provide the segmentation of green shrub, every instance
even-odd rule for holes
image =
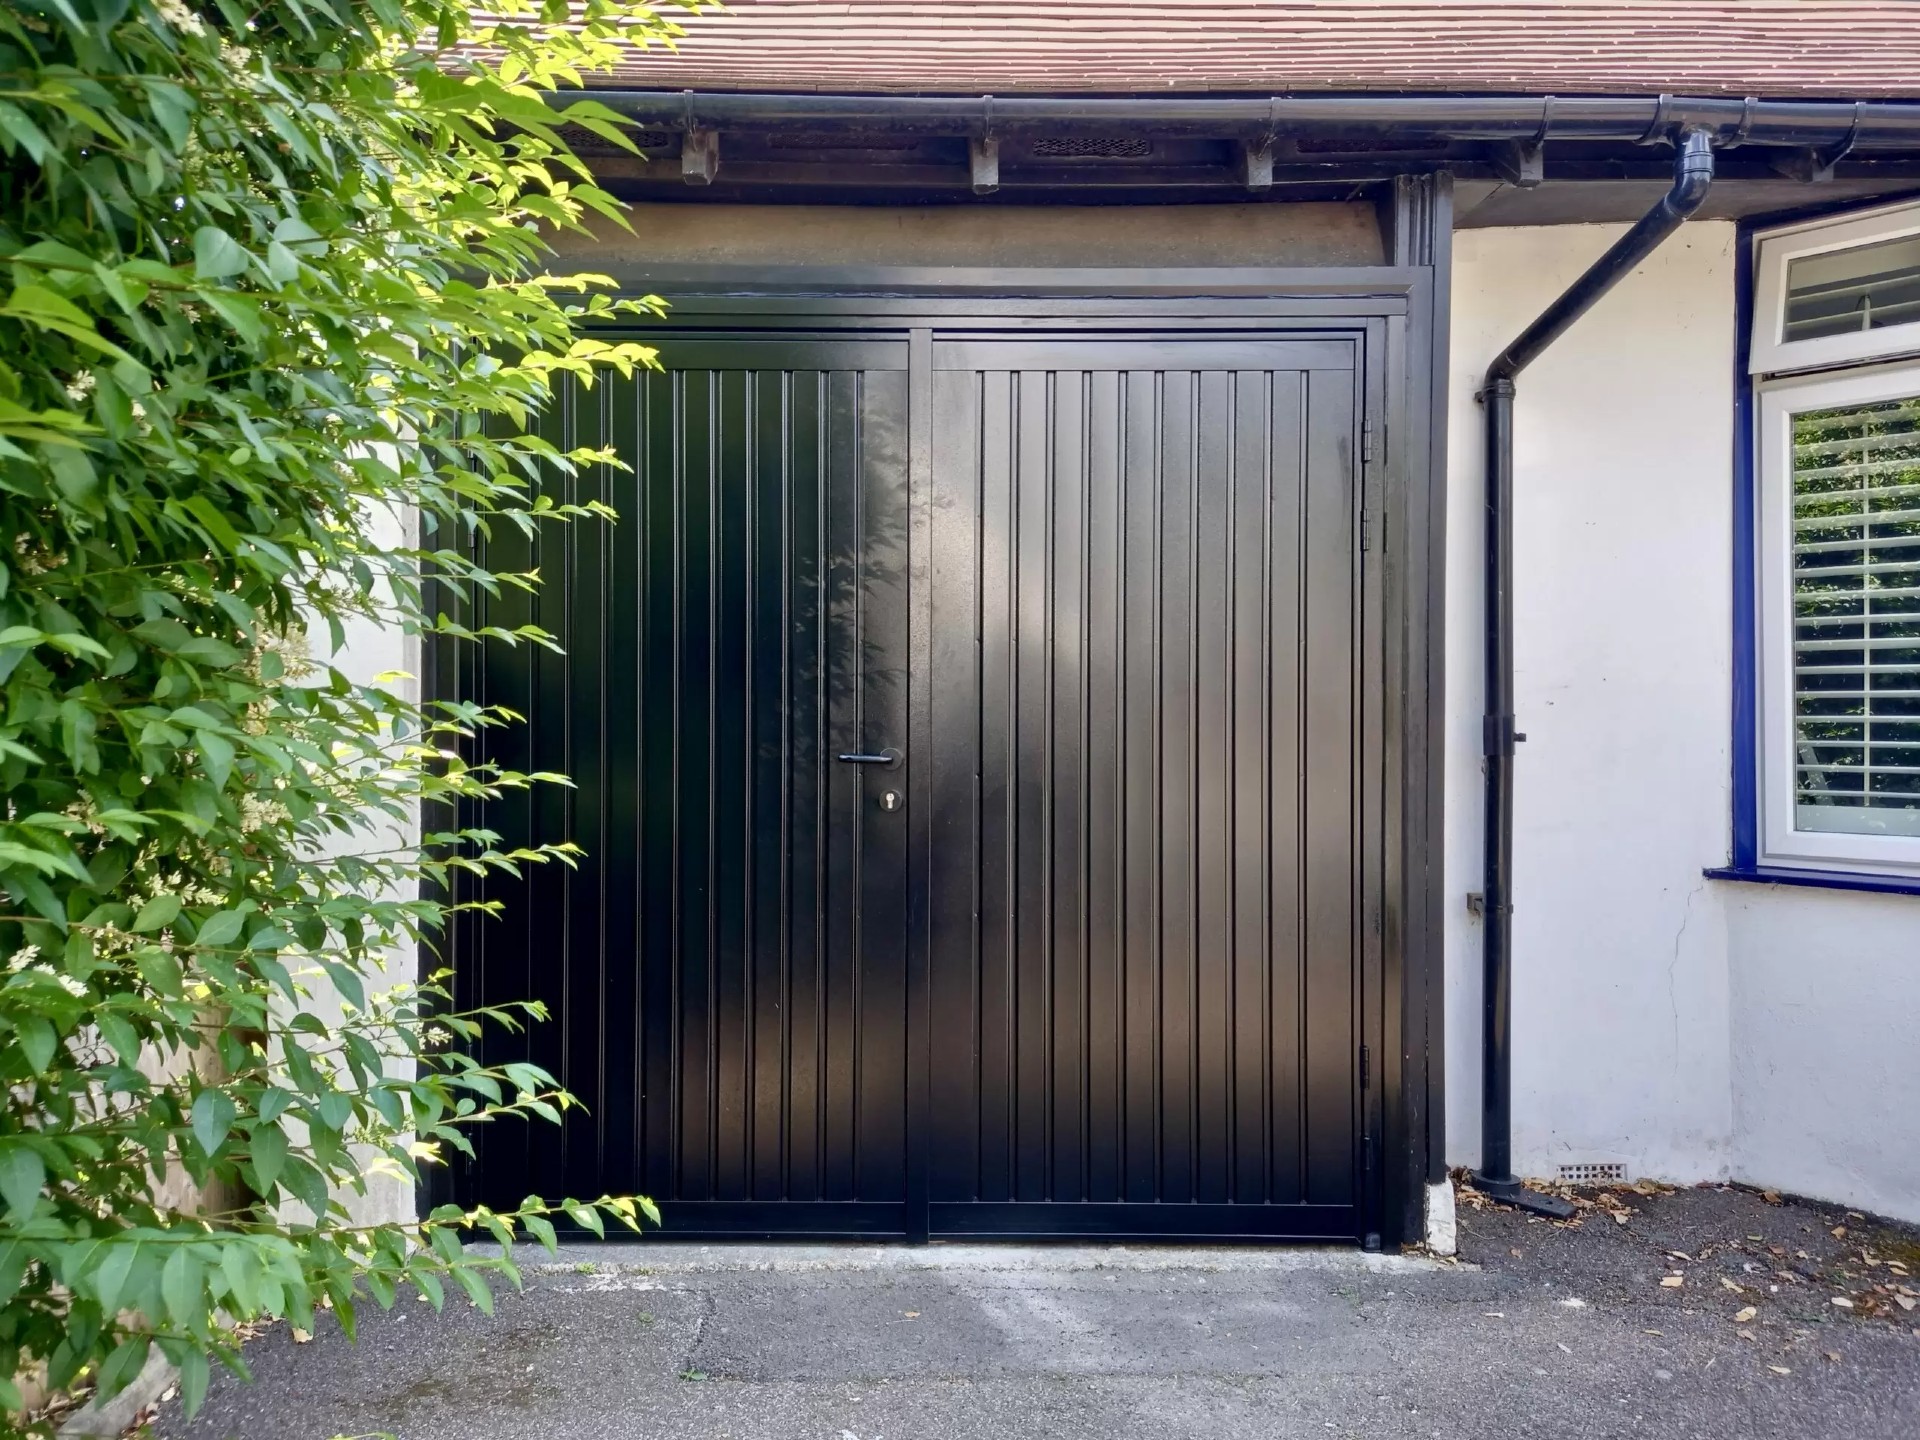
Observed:
[[[486,831],[417,835],[416,815],[552,779],[463,763],[468,736],[514,717],[465,705],[415,703],[391,677],[352,677],[328,662],[349,623],[475,638],[427,606],[420,577],[431,568],[452,593],[536,583],[479,571],[461,557],[464,526],[538,525],[588,516],[534,497],[539,473],[609,458],[556,450],[527,431],[556,375],[650,364],[647,350],[576,338],[576,321],[651,307],[610,298],[592,277],[544,277],[542,231],[616,209],[562,142],[560,120],[618,137],[613,114],[551,93],[612,59],[614,37],[657,44],[674,28],[642,6],[611,0],[536,5],[490,0],[516,22],[493,29],[450,0],[0,0],[0,701],[0,1085],[0,1430],[27,1431],[17,1379],[123,1387],[157,1345],[180,1370],[189,1408],[205,1393],[211,1356],[239,1367],[232,1326],[267,1315],[307,1327],[322,1303],[351,1331],[355,1302],[412,1285],[438,1305],[449,1280],[483,1306],[506,1258],[462,1251],[473,1230],[550,1240],[558,1212],[594,1229],[653,1213],[644,1199],[527,1204],[514,1214],[438,1212],[423,1223],[356,1224],[339,1198],[381,1174],[414,1180],[479,1122],[557,1116],[571,1100],[531,1066],[484,1066],[465,1053],[484,1024],[516,1024],[538,1011],[455,1014],[437,982],[416,982],[411,955],[446,919],[434,896],[451,868],[567,861],[569,847],[501,854]]]

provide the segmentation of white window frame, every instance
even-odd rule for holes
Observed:
[[[1795,413],[1920,395],[1920,362],[1774,380],[1757,387],[1758,545],[1759,578],[1756,625],[1760,727],[1758,753],[1760,817],[1759,864],[1815,870],[1867,871],[1920,877],[1920,837],[1807,831],[1795,828],[1794,637],[1792,417]]]
[[[1800,371],[1920,353],[1920,321],[1868,331],[1794,341],[1783,340],[1789,265],[1796,259],[1920,234],[1920,205],[1910,203],[1789,228],[1760,238],[1756,259],[1750,370],[1755,375]]]

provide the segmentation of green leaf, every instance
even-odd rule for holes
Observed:
[[[0,1241],[0,1306],[12,1301],[22,1282],[31,1257],[25,1244],[17,1240]]]
[[[155,117],[176,149],[184,147],[189,139],[195,102],[187,91],[167,81],[153,77],[146,77],[145,87],[149,105]]]
[[[557,1234],[551,1222],[539,1215],[527,1215],[522,1217],[524,1224],[528,1230],[551,1255],[557,1253]]]
[[[210,1379],[209,1361],[205,1352],[196,1345],[186,1351],[180,1358],[179,1365],[182,1408],[186,1416],[190,1418],[197,1414],[204,1402]]]
[[[250,1133],[249,1145],[256,1182],[262,1193],[270,1196],[284,1168],[288,1149],[286,1135],[276,1123],[258,1123]]]
[[[204,281],[225,279],[248,272],[252,262],[247,253],[235,239],[225,231],[213,226],[204,226],[195,231],[194,242],[196,279]]]
[[[232,744],[220,735],[210,730],[196,730],[194,734],[196,746],[200,752],[209,778],[214,785],[225,789],[235,758],[235,750]]]
[[[52,149],[51,141],[24,111],[10,102],[0,100],[0,136],[13,143],[6,146],[10,154],[14,146],[26,151],[35,165],[44,165]]]
[[[187,1244],[176,1244],[162,1267],[160,1286],[167,1319],[173,1326],[185,1329],[205,1319],[203,1271],[199,1258]]]
[[[487,1315],[494,1314],[494,1300],[490,1289],[481,1276],[465,1266],[458,1266],[452,1272],[474,1305]]]
[[[141,1241],[135,1238],[116,1238],[101,1245],[102,1255],[91,1276],[94,1295],[103,1312],[110,1315],[118,1310],[125,1291],[126,1282],[139,1255]]]
[[[250,1316],[260,1311],[260,1284],[262,1269],[259,1258],[253,1246],[246,1243],[228,1243],[221,1247],[221,1274],[227,1285],[232,1304],[241,1316]]]
[[[238,909],[217,911],[200,926],[195,939],[196,945],[207,948],[217,948],[228,947],[238,938],[250,915],[250,911]]]
[[[28,1064],[30,1074],[39,1077],[48,1076],[59,1045],[58,1034],[50,1020],[41,1015],[23,1015],[16,1020],[16,1040]]]
[[[270,278],[276,286],[286,286],[300,277],[300,260],[293,250],[280,239],[276,238],[269,242],[266,252],[266,266]]]
[[[192,1131],[203,1152],[210,1158],[219,1150],[226,1140],[237,1114],[235,1103],[223,1090],[205,1089],[195,1098],[191,1113],[191,1125]]]
[[[31,1215],[39,1201],[46,1181],[45,1166],[40,1156],[25,1142],[0,1142],[0,1199],[5,1199],[10,1220],[24,1221]]]
[[[603,1219],[595,1208],[572,1200],[562,1201],[563,1211],[577,1224],[590,1231],[598,1238],[605,1239],[605,1231]]]
[[[97,1382],[97,1391],[102,1399],[110,1399],[118,1394],[139,1375],[145,1365],[152,1341],[148,1335],[136,1334],[118,1344],[101,1367]]]
[[[91,330],[94,322],[92,317],[64,297],[42,285],[30,283],[17,286],[0,309],[1,313],[40,325],[73,327]]]
[[[183,507],[204,525],[217,543],[229,550],[238,549],[242,543],[241,536],[218,506],[206,495],[191,495],[182,501]]]
[[[183,907],[180,896],[169,891],[153,897],[144,903],[135,918],[131,928],[136,933],[148,933],[162,928],[172,923],[181,913]]]

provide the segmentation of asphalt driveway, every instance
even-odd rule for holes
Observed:
[[[301,1344],[280,1328],[250,1346],[255,1386],[220,1379],[194,1422],[163,1406],[151,1434],[171,1440],[320,1440],[385,1432],[407,1440],[958,1440],[1016,1437],[1369,1437],[1772,1437],[1910,1440],[1920,1433],[1920,1307],[1920,1235],[1833,1211],[1726,1188],[1650,1196],[1615,1191],[1570,1227],[1472,1208],[1462,1214],[1462,1264],[1320,1251],[981,1248],[861,1249],[639,1245],[577,1250],[543,1267],[489,1319],[461,1303],[439,1316],[419,1302],[364,1317],[357,1348],[330,1329]]]

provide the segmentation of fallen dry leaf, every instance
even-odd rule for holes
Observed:
[[[1920,1301],[1905,1294],[1896,1294],[1893,1298],[1903,1311],[1913,1311]]]
[[[1774,1365],[1769,1365],[1767,1368],[1774,1373],[1781,1375],[1788,1375],[1792,1373],[1789,1367]]]
[[[1756,1331],[1748,1329],[1741,1329],[1736,1332],[1740,1339],[1751,1342],[1757,1342],[1758,1338]]]
[[[1838,1296],[1831,1297],[1830,1303],[1837,1307],[1845,1309],[1850,1309],[1854,1308],[1854,1302],[1850,1299]]]
[[[1662,1278],[1659,1283],[1662,1288],[1681,1288],[1684,1284],[1684,1276],[1677,1274],[1672,1274]]]
[[[920,1318],[921,1312],[908,1311],[903,1313],[906,1319],[915,1319]]]
[[[1719,1281],[1722,1287],[1733,1293],[1743,1293],[1743,1287],[1728,1277],[1722,1276]]]
[[[1659,1337],[1663,1337],[1663,1332],[1658,1329],[1646,1329],[1642,1333],[1652,1336]]]
[[[1745,1324],[1753,1320],[1757,1315],[1757,1307],[1749,1305],[1743,1308],[1736,1313],[1733,1318],[1735,1324]]]
[[[1762,1190],[1762,1197],[1765,1202],[1771,1205],[1779,1205],[1783,1203],[1781,1195],[1777,1191],[1771,1190]]]
[[[1831,1362],[1839,1362],[1842,1358],[1841,1352],[1836,1351],[1825,1351],[1825,1358]]]
[[[1830,1232],[1835,1239],[1844,1239],[1848,1232],[1846,1225],[1841,1225],[1833,1228]]]
[[[290,1332],[295,1343],[300,1344],[308,1343],[312,1337],[311,1332],[295,1327]]]

